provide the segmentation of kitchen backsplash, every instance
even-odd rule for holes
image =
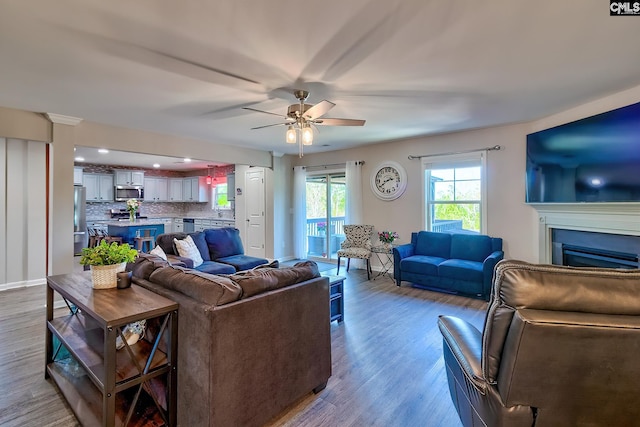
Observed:
[[[218,211],[211,209],[211,203],[187,203],[179,202],[175,203],[167,202],[142,202],[140,209],[140,216],[159,217],[163,216],[174,217],[202,217],[213,218],[234,219],[234,211],[226,209]],[[110,219],[110,209],[126,209],[126,202],[115,202],[111,203],[97,202],[86,202],[87,220],[101,220]]]

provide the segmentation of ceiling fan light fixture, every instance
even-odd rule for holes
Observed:
[[[287,128],[286,135],[286,142],[290,144],[295,144],[297,141],[297,137],[295,128],[291,125]]]
[[[313,141],[313,130],[310,125],[306,124],[302,129],[302,137],[303,145],[312,145]]]

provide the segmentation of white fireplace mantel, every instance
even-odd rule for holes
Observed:
[[[640,236],[640,203],[574,203],[558,204],[536,203],[531,205],[538,213],[539,263],[551,263],[551,233],[554,228],[616,234]]]

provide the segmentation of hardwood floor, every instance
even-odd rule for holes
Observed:
[[[388,277],[367,281],[365,270],[353,269],[348,273],[342,268],[340,274],[345,276],[345,322],[331,324],[333,372],[326,389],[316,395],[310,393],[277,419],[269,423],[270,427],[316,427],[383,426],[387,427],[434,426],[453,427],[461,425],[450,398],[442,357],[442,340],[436,324],[438,314],[459,316],[482,328],[486,306],[483,301],[411,288],[406,284],[399,288]],[[52,384],[44,378],[45,286],[27,288],[0,292],[0,426],[78,426],[73,414]]]

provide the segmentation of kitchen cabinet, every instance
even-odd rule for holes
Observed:
[[[183,178],[168,178],[168,201],[173,202],[179,202],[183,201]]]
[[[201,231],[203,231],[207,229],[212,228],[212,221],[207,219],[195,219],[194,222],[194,229],[196,232]]]
[[[181,218],[176,218],[175,220],[174,218],[173,231],[174,232],[183,232],[184,228],[183,223],[183,219]]]
[[[144,179],[144,201],[160,202],[168,201],[168,179],[163,177],[148,177]]]
[[[85,173],[83,176],[83,184],[86,189],[86,201],[97,202],[112,202],[114,198],[114,190],[113,175],[101,174],[93,174]]]
[[[227,175],[227,200],[230,201],[235,201],[236,190],[235,185],[235,173],[231,173]]]
[[[144,171],[137,171],[119,170],[115,170],[115,185],[130,186],[142,186],[145,184],[144,179]]]
[[[206,177],[190,177],[183,179],[183,201],[188,202],[208,202],[210,198],[211,188],[210,186],[206,184]]]
[[[161,218],[159,219],[164,225],[164,233],[170,233],[174,232],[174,219],[172,218]]]
[[[74,167],[74,185],[77,185],[82,186],[83,184],[83,168],[81,167]]]

